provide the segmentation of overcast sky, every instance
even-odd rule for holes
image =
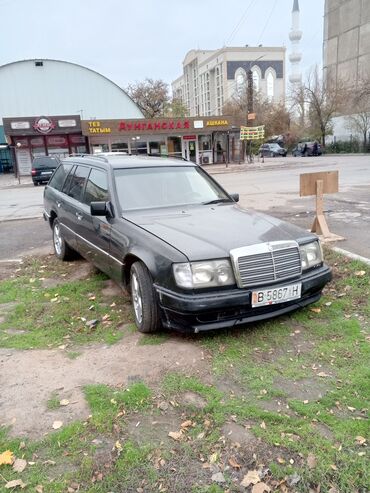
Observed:
[[[162,79],[169,83],[182,74],[182,62],[187,52],[192,49],[215,49],[225,46],[256,46],[260,44],[267,46],[287,46],[287,69],[289,74],[288,56],[290,51],[289,33],[293,0],[0,0],[0,65],[17,60],[36,58],[50,58],[74,62],[95,70],[122,86],[149,77]],[[324,0],[299,0],[303,35],[301,46],[303,54],[302,70],[305,74],[311,66],[322,63],[322,48]]]

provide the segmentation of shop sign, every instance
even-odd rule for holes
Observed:
[[[67,119],[63,120],[58,120],[58,126],[61,128],[72,127],[76,127],[77,124],[75,119]]]
[[[47,140],[48,145],[65,146],[67,145],[67,140],[65,137],[51,136],[53,137],[48,137]]]
[[[42,147],[44,146],[44,142],[42,137],[35,137],[30,139],[30,143],[32,147]]]
[[[43,134],[46,134],[50,132],[54,129],[56,125],[55,124],[50,118],[46,117],[40,117],[35,120],[35,121],[33,125],[33,128],[39,132]]]
[[[30,123],[27,121],[19,121],[15,122],[11,122],[10,127],[14,130],[29,129],[30,127]]]
[[[194,123],[194,128],[197,129],[201,129],[204,127],[204,123],[203,120],[196,120],[192,123]]]
[[[16,149],[16,155],[18,172],[20,176],[26,176],[31,174],[31,167],[32,165],[30,152],[27,150]]]
[[[229,124],[228,120],[209,120],[206,122],[206,126],[228,126]]]
[[[177,121],[171,120],[162,122],[153,120],[146,122],[129,122],[121,121],[119,125],[119,131],[132,131],[136,132],[141,131],[152,131],[175,130],[179,130],[190,129],[190,121],[188,120]]]
[[[183,135],[183,140],[196,140],[196,135],[185,135],[184,137]]]
[[[88,122],[89,128],[89,133],[92,134],[102,134],[111,133],[111,128],[102,126],[100,121],[99,121],[93,120],[95,121],[90,121]]]

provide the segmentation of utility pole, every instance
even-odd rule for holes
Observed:
[[[247,126],[251,126],[250,123],[251,119],[250,121],[249,115],[253,113],[254,107],[254,100],[253,102],[254,97],[253,78],[253,74],[250,66],[247,75]],[[250,164],[252,161],[252,142],[250,139],[247,143],[248,149],[248,156],[247,160]]]

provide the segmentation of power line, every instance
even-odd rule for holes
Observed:
[[[272,8],[264,26],[261,33],[257,44],[259,44],[263,35],[264,35],[266,29],[269,23],[276,6],[277,2],[277,0],[275,0]]]
[[[256,3],[256,0],[251,0],[247,8],[240,19],[232,32],[227,40],[227,43],[231,41],[243,23],[246,17],[248,12],[252,6]]]

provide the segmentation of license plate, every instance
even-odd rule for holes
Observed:
[[[301,297],[301,283],[297,283],[289,285],[276,288],[272,288],[263,290],[257,290],[252,292],[252,307],[255,307],[287,302]]]
[[[41,175],[50,175],[53,173],[50,171],[48,172],[41,172]]]

